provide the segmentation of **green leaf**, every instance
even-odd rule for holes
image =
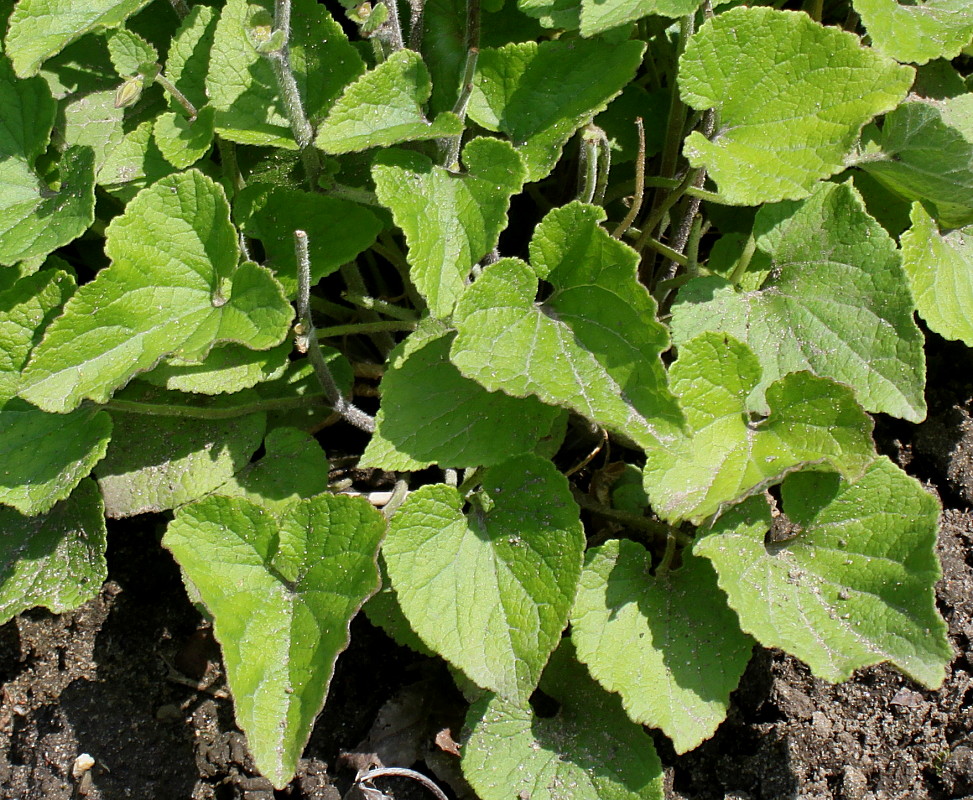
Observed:
[[[912,209],[912,228],[901,236],[903,264],[909,277],[918,312],[932,330],[948,339],[961,340],[969,347],[973,346],[973,227],[941,235],[933,220],[917,202]]]
[[[246,465],[262,441],[266,425],[266,415],[258,413],[227,419],[203,419],[175,416],[153,416],[112,410],[111,415],[114,425],[112,439],[105,457],[94,469],[104,498],[107,516],[117,518],[172,509],[202,497],[223,484]],[[169,400],[170,404],[208,409],[225,407],[238,400],[213,399],[174,395]]]
[[[432,123],[426,119],[422,107],[431,95],[432,87],[429,73],[419,54],[409,49],[403,49],[393,54],[383,62],[348,86],[318,130],[315,145],[326,152],[336,154],[360,151],[374,147],[384,147],[403,142],[432,139],[462,134],[463,122],[454,114],[444,111]]]
[[[210,101],[206,91],[206,79],[209,71],[211,52],[217,20],[216,12],[213,8],[202,5],[194,5],[187,16],[183,19],[178,30],[171,41],[166,60],[166,76],[187,98],[197,109],[201,109]],[[175,111],[178,105],[174,100],[170,100],[170,108]]]
[[[897,0],[853,0],[853,5],[872,40],[872,46],[881,52],[899,61],[923,64],[936,58],[954,59],[973,39],[973,9],[968,0],[926,0],[913,4],[901,3]]]
[[[407,647],[425,656],[435,657],[436,653],[428,648],[413,630],[408,620],[403,613],[394,590],[389,582],[383,558],[380,556],[379,560],[382,588],[367,601],[362,609],[370,623],[380,628],[399,645]]]
[[[534,451],[541,437],[548,433],[560,415],[560,409],[544,405],[534,398],[515,398],[500,392],[488,392],[480,384],[464,377],[449,360],[449,349],[454,336],[429,326],[414,333],[389,355],[389,365],[381,384],[382,406],[376,419],[377,428],[364,453],[360,466],[397,470],[417,470],[434,463],[445,467],[464,468],[495,465],[517,455]]]
[[[128,30],[122,28],[111,32],[107,38],[108,50],[114,67],[119,76],[126,78],[140,73],[143,67],[158,61],[158,54],[155,48],[139,35]]]
[[[578,0],[518,0],[517,7],[525,14],[539,20],[540,24],[546,28],[555,28],[565,30],[579,30],[581,23],[582,3]]]
[[[712,533],[698,541],[693,551],[709,558],[717,569],[720,585],[740,619],[740,625],[767,647],[779,647],[805,661],[817,676],[833,682],[844,681],[858,668],[888,661],[917,681],[933,689],[942,683],[945,665],[953,658],[945,624],[936,610],[934,586],[941,573],[935,550],[939,509],[936,499],[884,457],[880,459],[853,485],[830,473],[796,473],[783,483],[783,510],[798,533],[782,542],[765,539],[771,527],[770,509],[763,498],[754,496],[716,521]]]
[[[206,84],[208,95],[216,111],[216,131],[225,138],[240,143],[293,149],[297,147],[269,60],[256,50],[254,26],[259,13],[272,19],[273,0],[228,0],[216,25]],[[325,7],[314,0],[293,0],[289,60],[308,118],[313,126],[319,124],[344,87],[364,70],[362,59]]]
[[[116,27],[147,4],[149,0],[19,0],[10,18],[4,47],[19,77],[35,76],[45,60],[58,53],[68,45],[90,31]]]
[[[699,0],[607,0],[581,0],[581,36],[589,37],[619,26],[635,21],[651,14],[674,18],[682,17],[694,13],[700,4]]]
[[[195,119],[191,121],[185,116],[185,112],[165,112],[157,117],[153,125],[153,134],[154,140],[160,151],[169,163],[183,170],[195,163],[209,151],[213,144],[214,130],[214,109],[208,106],[201,109]]]
[[[115,90],[88,93],[65,104],[63,137],[68,145],[82,145],[93,149],[96,180],[101,185],[103,168],[112,152],[121,144],[125,133],[123,123],[124,109],[115,107]]]
[[[179,510],[163,540],[201,596],[214,621],[214,632],[221,645],[238,723],[245,733],[258,770],[280,790],[291,780],[317,715],[323,706],[337,656],[349,643],[348,625],[366,599],[378,589],[377,550],[386,525],[383,517],[362,498],[324,494],[290,505],[278,515],[242,498],[210,497]]]
[[[217,488],[216,493],[222,496],[242,497],[276,513],[282,512],[285,507],[300,499],[306,499],[328,491],[329,467],[327,456],[316,440],[309,434],[294,428],[284,427],[270,431],[264,441],[265,454],[260,458],[246,465],[227,482]]]
[[[644,472],[646,489],[655,512],[669,521],[689,520],[696,524],[728,504],[780,480],[785,474],[807,464],[826,463],[855,480],[875,458],[871,418],[859,407],[850,388],[805,372],[789,373],[766,389],[767,416],[755,419],[757,407],[747,399],[760,383],[761,364],[747,346],[725,334],[705,333],[680,347],[678,360],[670,368],[671,385],[686,415],[690,433],[677,448],[647,450]]]
[[[515,259],[504,259],[488,267],[460,300],[453,319],[458,332],[450,357],[463,374],[492,391],[501,390],[518,398],[533,394],[545,402],[569,408],[608,428],[626,435],[643,446],[658,446],[662,440],[673,440],[681,416],[668,388],[659,355],[669,347],[666,329],[655,320],[656,304],[636,276],[638,257],[632,249],[612,238],[597,224],[606,216],[600,208],[574,203],[549,213],[538,226],[530,246],[532,266]],[[539,278],[551,283],[554,291],[541,303],[536,302]]]
[[[213,348],[202,361],[188,361],[170,357],[147,373],[140,376],[140,380],[175,391],[209,395],[235,393],[264,381],[274,380],[283,376],[289,362],[288,357],[293,350],[293,343],[287,338],[281,344],[266,351],[253,351],[241,345],[231,343]]]
[[[640,64],[645,44],[632,40],[609,46],[600,41],[573,40],[561,41],[528,42],[480,50],[468,111],[470,118],[487,129],[507,134],[527,165],[528,181],[538,181],[549,174],[560,157],[562,147],[577,130],[606,108],[608,104],[632,79]]]
[[[109,226],[105,251],[113,262],[73,296],[60,317],[52,323],[26,366],[21,396],[48,411],[67,412],[86,398],[102,403],[137,373],[150,369],[166,354],[201,359],[216,342],[235,341],[257,350],[268,349],[283,341],[294,313],[268,270],[250,262],[237,266],[238,246],[223,190],[199,172],[191,171],[165,178],[141,192]]]
[[[963,127],[964,115],[958,114],[948,120],[944,118],[943,109],[924,101],[904,104],[885,117],[881,131],[870,127],[866,132],[867,144],[858,165],[882,183],[906,199],[932,203],[938,221],[946,227],[959,227],[973,223],[973,133]],[[965,116],[967,126],[973,115],[968,112]]]
[[[500,234],[506,226],[511,196],[521,191],[526,176],[521,159],[508,143],[496,139],[480,137],[469,142],[462,152],[466,174],[458,174],[434,165],[428,158],[417,153],[393,150],[381,153],[376,157],[372,171],[379,200],[392,210],[396,224],[404,231],[409,248],[410,275],[416,287],[426,300],[433,317],[448,317],[467,284],[471,268],[495,247]]]
[[[264,247],[267,261],[289,297],[297,294],[297,269],[293,231],[300,229],[307,232],[312,285],[354,259],[374,243],[383,226],[377,216],[369,210],[353,202],[295,189],[254,183],[239,194],[234,202],[234,216],[248,237],[259,239]]]
[[[8,509],[0,509],[0,594],[0,624],[5,624],[15,616],[35,606],[42,606],[54,613],[62,613],[74,609],[97,595],[108,574],[105,557],[106,531],[99,494],[93,481],[83,481],[71,495],[41,516],[25,516]]]
[[[726,715],[731,697],[749,661],[754,641],[740,630],[738,622],[716,582],[716,574],[708,562],[685,551],[681,568],[652,574],[652,558],[640,544],[629,540],[613,540],[588,552],[577,599],[571,615],[572,637],[579,658],[607,691],[618,692],[631,720],[661,730],[671,738],[677,754],[691,750],[713,734]]]
[[[915,71],[864,47],[854,35],[818,24],[802,13],[758,7],[732,9],[706,21],[690,40],[679,62],[679,84],[682,100],[697,110],[716,108],[721,122],[711,141],[695,131],[686,139],[684,151],[693,167],[706,167],[728,203],[754,205],[765,202],[806,197],[816,182],[841,171],[862,127],[872,118],[894,108],[906,96]]]
[[[488,695],[473,705],[466,720],[473,733],[463,748],[463,774],[482,800],[508,800],[528,797],[532,800],[661,800],[664,796],[662,766],[650,737],[627,718],[617,698],[606,693],[594,683],[574,658],[570,641],[565,640],[553,655],[541,681],[541,689],[560,704],[554,717],[537,717],[526,702],[517,703]]]
[[[388,572],[403,612],[420,638],[477,684],[520,703],[526,700],[535,688],[545,663],[560,639],[575,594],[584,548],[584,534],[567,481],[549,461],[535,456],[523,456],[484,471],[481,493],[467,516],[463,514],[464,497],[453,487],[431,484],[411,493],[392,519],[383,550]]]
[[[0,128],[0,264],[11,265],[18,261],[43,256],[79,237],[94,219],[94,181],[92,152],[88,149],[71,147],[64,152],[59,165],[61,186],[53,192],[34,170],[36,159],[47,149],[55,116],[56,104],[44,80],[39,77],[22,80],[15,76],[6,57],[0,54],[0,106],[3,110],[3,124]]]
[[[758,358],[763,372],[755,401],[768,385],[788,372],[803,370],[850,385],[863,408],[920,422],[925,415],[923,337],[913,319],[913,301],[894,241],[865,210],[860,196],[850,184],[821,184],[807,200],[764,207],[758,212],[755,228],[757,247],[771,256],[772,272],[758,291],[739,291],[721,277],[695,279],[682,288],[673,307],[672,336],[680,345],[704,330],[722,331],[748,344]]]

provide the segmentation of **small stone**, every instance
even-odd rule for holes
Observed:
[[[867,792],[867,780],[864,774],[854,766],[845,766],[843,773],[840,800],[863,800]]]

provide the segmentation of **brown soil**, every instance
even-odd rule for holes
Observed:
[[[441,700],[450,678],[440,666],[393,643],[361,617],[354,622],[351,648],[340,658],[327,707],[319,719],[297,778],[287,790],[276,793],[255,771],[225,695],[217,654],[198,614],[186,598],[175,565],[158,544],[164,519],[145,518],[109,528],[109,580],[98,597],[73,613],[56,616],[40,610],[25,613],[0,629],[0,800],[155,799],[269,800],[276,797],[338,800],[350,787],[355,768],[338,755],[364,741],[385,703],[408,704],[418,691]],[[940,800],[973,797],[973,410],[973,357],[967,348],[939,343],[930,364],[930,384],[936,386],[928,421],[917,427],[880,419],[877,436],[881,448],[940,495],[945,509],[939,547],[944,576],[938,587],[939,608],[948,624],[956,655],[940,691],[927,691],[885,666],[861,670],[850,683],[834,686],[812,677],[802,664],[778,652],[758,649],[736,694],[729,717],[713,739],[691,753],[677,758],[664,736],[655,737],[666,768],[667,791],[673,800]],[[392,797],[426,797],[410,783],[391,779],[380,787]],[[420,767],[435,766],[429,754],[411,749]],[[82,773],[76,760],[84,753],[94,758],[94,767]]]

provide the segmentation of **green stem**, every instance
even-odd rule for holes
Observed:
[[[194,121],[198,115],[198,111],[188,98],[160,71],[156,76],[154,80],[160,84],[179,104],[187,113],[190,122]]]
[[[340,271],[348,288],[352,293],[365,296],[369,294],[368,290],[356,263],[343,264]],[[376,343],[385,354],[395,347],[395,342],[387,329],[376,331]],[[367,322],[372,323],[383,322],[377,313],[365,310],[361,315]]]
[[[642,234],[636,245],[635,249],[640,251],[648,244],[648,240],[652,238],[655,229],[669,211],[684,195],[693,184],[699,171],[691,168],[676,187],[672,189],[649,217],[642,229]]]
[[[340,184],[334,183],[324,188],[324,193],[330,196],[343,199],[347,199],[361,204],[379,208],[385,208],[379,201],[376,195],[372,192],[361,188],[347,186]]]
[[[183,0],[170,0],[170,4],[177,15],[180,19],[184,19],[190,12],[189,5]]]
[[[345,399],[342,395],[322,354],[310,311],[310,264],[307,235],[305,231],[297,230],[294,234],[298,271],[298,292],[297,303],[298,315],[303,327],[303,334],[307,340],[308,355],[315,373],[325,392],[332,408],[351,424],[369,433],[375,432],[375,420]]]
[[[388,18],[374,34],[374,38],[379,40],[382,44],[385,58],[405,47],[398,10],[397,0],[383,0],[388,12]]]
[[[473,83],[479,52],[478,47],[471,47],[467,52],[463,80],[458,98],[452,110],[461,120],[465,120],[469,101],[473,88]],[[440,143],[440,148],[443,153],[442,163],[445,168],[456,172],[459,168],[459,157],[463,135],[461,133],[454,136],[445,137]],[[471,4],[478,0],[470,0]]]
[[[382,320],[374,322],[353,323],[322,328],[318,329],[318,335],[322,338],[331,338],[349,335],[370,334],[374,333],[400,331],[412,331],[416,329],[417,321],[389,320]]]
[[[219,151],[224,183],[227,188],[227,193],[231,198],[244,189],[246,184],[239,167],[234,143],[217,136],[216,140]]]
[[[425,0],[410,0],[410,22],[408,44],[409,49],[419,52],[421,52],[424,33],[424,10]]]
[[[744,274],[749,266],[756,249],[756,243],[752,230],[749,235],[737,264],[729,280],[734,285],[738,285]]]
[[[417,321],[417,316],[416,312],[376,298],[349,292],[344,292],[343,299],[356,306],[392,317],[396,319],[413,323]]]
[[[643,246],[651,249],[681,266],[686,266],[688,263],[687,257],[661,242],[651,237],[644,240]]]
[[[612,233],[613,238],[620,239],[633,223],[641,209],[644,196],[646,144],[643,121],[641,117],[635,120],[639,142],[638,152],[635,167],[635,188],[632,204],[628,212]]]
[[[613,521],[618,522],[627,527],[648,535],[653,540],[666,541],[671,536],[679,544],[684,546],[690,544],[693,540],[691,536],[660,521],[655,520],[636,514],[608,507],[598,502],[582,491],[572,487],[572,493],[575,500],[581,508]]]

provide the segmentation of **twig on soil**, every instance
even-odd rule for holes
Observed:
[[[406,777],[416,781],[426,788],[439,800],[448,800],[447,796],[443,792],[434,782],[424,775],[414,770],[405,768],[378,768],[369,771],[358,777],[356,783],[364,783],[369,782],[378,777],[389,777],[393,776]]]

